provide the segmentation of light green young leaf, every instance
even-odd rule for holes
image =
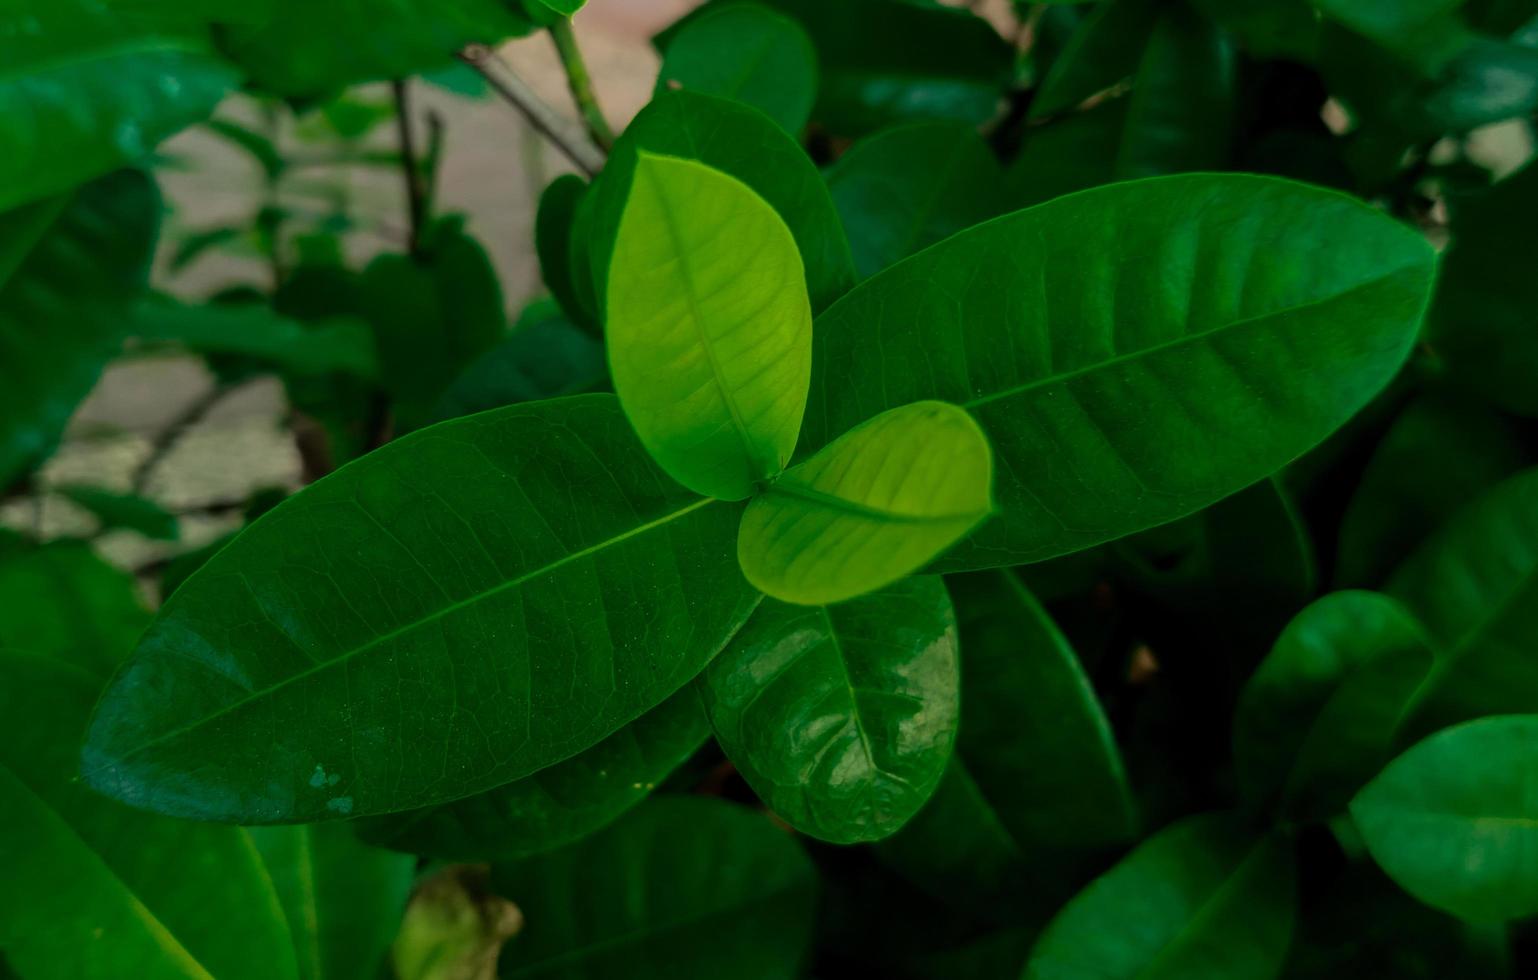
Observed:
[[[211,50],[207,40],[188,32],[154,30],[96,0],[49,0],[45,3],[10,0],[0,6],[0,118],[0,211],[62,191],[147,156],[161,140],[207,116],[237,81],[237,74]]]
[[[818,319],[814,331],[814,378],[799,450],[812,453],[866,418],[915,400],[940,399],[968,408],[987,434],[998,459],[1000,516],[944,560],[943,569],[957,570],[1045,560],[1185,516],[1271,474],[1328,435],[1389,382],[1411,350],[1430,290],[1436,256],[1420,235],[1344,195],[1273,178],[1242,175],[1186,175],[1128,182],[1073,195],[963,231],[864,282]]]
[[[710,727],[693,686],[686,686],[652,710],[576,756],[485,793],[442,806],[359,821],[359,832],[366,840],[398,850],[449,860],[518,859],[567,845],[613,822],[645,799],[653,789],[709,738]]]
[[[1400,604],[1378,593],[1351,591],[1328,594],[1302,610],[1287,627],[1241,694],[1234,720],[1234,754],[1241,785],[1250,801],[1262,804],[1280,803],[1289,817],[1299,820],[1327,820],[1341,813],[1353,794],[1387,762],[1412,696],[1432,668],[1433,654],[1426,632]]]
[[[1295,916],[1295,874],[1290,842],[1278,834],[1257,837],[1238,818],[1223,814],[1205,814],[1181,820],[1148,840],[1069,903],[1049,925],[1033,949],[1023,980],[1269,980],[1278,974],[1285,959]]]
[[[251,828],[249,832],[272,880],[288,922],[301,980],[377,980],[385,957],[398,930],[415,873],[415,859],[360,844],[350,827],[338,824]]]
[[[854,843],[888,837],[912,817],[935,790],[948,761],[956,732],[960,685],[955,618],[943,584],[937,577],[914,577],[837,606],[803,607],[768,599],[696,683],[722,748],[746,780],[775,813],[806,834],[837,843]]]
[[[0,862],[7,883],[0,891],[0,946],[8,963],[27,980],[114,980],[126,977],[166,980],[299,980],[282,909],[246,830],[182,822],[134,810],[97,795],[78,782],[75,749],[104,677],[47,657],[0,650]]]
[[[756,3],[737,3],[688,20],[668,42],[656,85],[659,92],[678,88],[731,99],[759,109],[793,135],[798,135],[807,123],[816,97],[818,80],[817,55],[807,34],[795,21]]]
[[[240,823],[304,822],[425,807],[483,792],[570,758],[644,714],[694,677],[749,615],[759,599],[736,570],[730,540],[741,509],[686,493],[651,462],[610,395],[586,395],[510,407],[433,426],[391,443],[284,500],[216,554],[170,597],[99,705],[85,749],[83,777],[99,790],[147,809]]]
[[[737,179],[693,161],[642,153],[635,164],[628,204],[621,219],[608,279],[606,336],[615,390],[641,440],[664,470],[693,491],[722,500],[742,500],[780,473],[792,455],[799,434],[810,377],[812,317],[800,255],[790,231],[773,208]]]
[[[492,886],[522,910],[526,928],[502,952],[498,973],[505,980],[534,977],[569,980],[792,980],[800,974],[816,915],[816,870],[793,837],[775,826],[766,815],[713,797],[656,797],[602,833],[556,852],[515,863],[492,865]]]
[[[1351,815],[1374,859],[1395,881],[1423,902],[1470,920],[1509,920],[1538,914],[1538,771],[1538,715],[1517,715],[1480,719],[1443,730],[1414,746],[1394,761],[1351,802]]]
[[[892,409],[854,428],[808,460],[789,469],[747,506],[739,532],[738,557],[748,581],[765,593],[792,604],[821,605],[842,601],[888,585],[924,566],[969,533],[991,514],[992,456],[986,437],[968,413],[952,405],[928,400]]]

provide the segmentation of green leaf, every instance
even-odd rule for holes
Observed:
[[[506,331],[506,317],[499,279],[484,249],[451,218],[430,232],[419,255],[382,254],[374,259],[362,274],[362,306],[375,335],[384,387],[391,393],[398,423],[409,429],[422,424],[449,385],[470,362],[494,346]]]
[[[180,530],[176,516],[153,501],[135,494],[116,492],[93,486],[77,484],[67,484],[54,487],[55,491],[95,516],[102,530],[127,529],[156,540],[174,541],[179,538]]]
[[[1335,581],[1342,586],[1381,585],[1395,565],[1407,557],[1426,535],[1447,522],[1459,508],[1504,478],[1534,461],[1522,447],[1519,435],[1509,421],[1490,409],[1428,394],[1407,405],[1375,447],[1343,517],[1339,535]],[[1448,289],[1445,263],[1439,289]]]
[[[526,308],[510,334],[496,346],[469,364],[438,400],[430,421],[441,421],[522,402],[600,390],[608,379],[602,343],[570,322],[548,301],[537,301]]]
[[[84,186],[72,196],[37,203],[0,216],[0,486],[8,486],[13,478],[51,454],[77,404],[87,395],[124,338],[127,307],[143,287],[159,226],[160,199],[153,183],[138,171],[124,171]]]
[[[1434,68],[1468,42],[1467,30],[1456,13],[1466,0],[1309,0],[1323,15],[1425,68]]]
[[[76,780],[75,747],[102,682],[98,677],[63,662],[15,652],[0,652],[0,866],[5,867],[6,887],[0,891],[0,944],[10,965],[23,977],[115,980],[122,977],[287,980],[298,977],[282,911],[245,830],[186,823],[139,812],[93,794]]]
[[[25,546],[0,552],[0,595],[6,596],[6,613],[0,617],[0,646],[44,655],[105,677],[125,659],[150,619],[131,576],[105,562],[85,542],[60,540],[36,547]]]
[[[1288,59],[1312,64],[1318,56],[1318,19],[1308,0],[1191,0],[1191,5],[1202,14],[1240,39],[1246,51],[1260,58]]]
[[[692,161],[643,153],[636,162],[628,201],[619,226],[608,281],[606,336],[615,390],[641,440],[665,471],[695,492],[724,500],[744,500],[763,482],[778,476],[792,455],[801,426],[811,368],[811,314],[804,273],[794,238],[776,211],[739,180]]]
[[[1388,592],[1406,603],[1418,616],[1439,646],[1439,661],[1421,694],[1410,726],[1417,735],[1480,715],[1529,711],[1538,700],[1538,667],[1530,653],[1538,617],[1538,469],[1529,469],[1498,484],[1468,505],[1410,556],[1390,580]]]
[[[1037,87],[1031,102],[1028,118],[1036,120],[1071,109],[1096,94],[1112,87],[1134,75],[1159,18],[1159,6],[1150,0],[1107,0],[1097,5],[1071,37]]]
[[[568,17],[572,16],[584,6],[586,0],[532,0],[534,2],[542,5],[558,14]]]
[[[338,317],[304,325],[260,303],[220,303],[186,304],[159,294],[148,298],[133,311],[130,332],[143,341],[174,343],[201,354],[232,355],[253,359],[283,372],[305,375],[347,374],[366,379],[377,377],[379,370],[373,337],[366,324],[354,318]]]
[[[987,22],[967,11],[924,0],[838,0],[765,0],[767,5],[798,21],[810,37],[820,60],[821,85],[813,119],[834,134],[855,138],[898,122],[944,118],[979,126],[993,118],[1011,79],[1014,51]],[[693,21],[689,18],[657,39],[666,50],[672,34]],[[693,17],[728,6],[733,0],[714,0]]]
[[[1111,182],[1114,178],[1114,166],[1119,155],[1130,99],[1123,97],[1106,100],[1088,109],[1063,116],[1027,130],[1023,147],[1006,172],[1007,198],[1014,207],[1025,207],[1041,203],[1066,194]]]
[[[1343,195],[1272,178],[1235,175],[1190,175],[1131,182],[1076,194],[966,230],[866,281],[818,319],[814,329],[814,375],[800,450],[811,453],[849,427],[895,405],[933,397],[966,407],[986,432],[999,462],[994,490],[1001,514],[941,564],[951,570],[1044,560],[1189,514],[1275,471],[1331,433],[1387,384],[1403,362],[1418,330],[1434,268],[1434,254],[1420,236]]]
[[[691,685],[580,754],[488,792],[439,807],[367,819],[359,823],[360,834],[368,841],[421,855],[454,860],[508,859],[525,857],[567,845],[613,822],[645,799],[655,787],[709,739],[709,725]]]
[[[578,845],[518,863],[493,866],[492,887],[520,907],[527,926],[502,953],[498,975],[506,980],[533,976],[579,980],[690,980],[726,976],[739,980],[790,980],[798,976],[815,918],[816,871],[794,840],[760,814],[717,799],[701,797],[661,797],[652,800],[619,823]]]
[[[1370,591],[1335,592],[1312,603],[1293,619],[1243,691],[1234,717],[1234,754],[1241,785],[1248,800],[1263,804],[1279,803],[1291,819],[1323,821],[1342,813],[1353,794],[1387,762],[1413,694],[1432,668],[1433,654],[1428,637],[1410,613],[1394,600]]]
[[[1538,369],[1538,340],[1530,327],[1538,313],[1538,287],[1525,272],[1522,257],[1538,245],[1538,232],[1527,222],[1512,218],[1538,209],[1538,165],[1529,165],[1454,214],[1452,243],[1445,255],[1439,286],[1431,316],[1427,340],[1460,387],[1521,415],[1538,418],[1538,395],[1531,381]]]
[[[232,26],[220,32],[223,52],[243,70],[251,84],[267,93],[288,98],[319,99],[353,84],[405,77],[447,64],[459,49],[470,43],[490,43],[531,31],[535,26],[510,4],[497,0],[335,0],[318,6],[307,0],[273,0],[274,14],[266,23],[254,26]]]
[[[926,889],[948,899],[1001,905],[1021,897],[1036,911],[1052,910],[1076,888],[1110,850],[1136,839],[1139,823],[1134,797],[1110,726],[1073,648],[1041,606],[1010,572],[991,571],[948,578],[962,638],[962,718],[956,756],[936,797],[897,836],[882,844],[883,856]]]
[[[1533,759],[1538,750],[1538,715],[1521,715],[1481,719],[1446,729],[1422,741],[1397,758],[1351,802],[1351,815],[1375,861],[1399,884],[1423,902],[1470,920],[1508,920],[1538,914],[1538,795],[1533,794]]]
[[[888,837],[916,813],[934,791],[948,762],[956,732],[960,683],[955,620],[949,597],[938,577],[911,578],[841,605],[810,608],[767,600],[696,683],[722,747],[749,784],[778,816],[806,834],[836,843],[854,843]]]
[[[565,173],[550,183],[541,194],[536,215],[535,244],[540,266],[542,280],[568,317],[575,323],[596,331],[595,311],[578,285],[578,268],[583,278],[588,276],[587,266],[576,264],[579,257],[576,223],[578,208],[589,193],[589,185],[579,176]]]
[[[1231,42],[1222,31],[1178,2],[1162,9],[1141,59],[1133,85],[1114,171],[1118,178],[1133,178],[1195,170],[1220,169],[1228,163],[1235,119],[1236,55]]]
[[[805,32],[795,21],[755,3],[737,3],[690,20],[668,41],[657,82],[657,92],[680,89],[731,99],[757,108],[793,135],[799,134],[808,121],[817,95],[818,81],[817,54]]]
[[[6,66],[0,81],[0,145],[7,147],[0,159],[0,210],[59,193],[148,155],[162,139],[208,115],[237,79],[235,73],[210,51],[206,40],[192,35],[151,29],[93,0],[52,0],[44,4],[10,0],[0,5],[0,63]]]
[[[1236,818],[1221,814],[1207,814],[1185,819],[1152,837],[1072,900],[1048,927],[1035,946],[1023,976],[1027,980],[1206,978],[1229,980],[1268,980],[1278,974],[1286,955],[1294,920],[1295,882],[1290,843],[1277,834],[1256,838]]]
[[[348,826],[331,824],[255,828],[249,831],[275,887],[287,917],[301,980],[375,980],[399,926],[414,877],[415,860],[359,844]]]
[[[820,174],[796,141],[756,109],[724,99],[692,92],[661,92],[632,121],[613,149],[604,170],[588,197],[594,201],[590,232],[592,269],[599,296],[603,296],[617,233],[640,152],[695,160],[740,180],[773,207],[792,232],[801,255],[814,312],[822,310],[851,287],[855,280],[853,263],[840,221]]]
[[[737,554],[745,576],[757,589],[786,602],[823,606],[881,588],[921,568],[982,523],[991,513],[992,455],[983,432],[966,412],[946,403],[930,401],[897,407],[857,426],[806,461],[789,469],[750,502],[742,518]]]
[[[571,757],[637,718],[688,682],[748,617],[758,599],[733,566],[729,540],[740,509],[696,497],[673,484],[644,454],[611,396],[588,395],[496,410],[416,432],[319,481],[275,507],[201,568],[168,600],[99,706],[85,750],[84,778],[103,792],[163,812],[245,823],[292,822],[367,815],[433,805],[485,791]]]
[[[858,273],[864,278],[962,229],[996,215],[1003,174],[995,156],[973,129],[951,123],[918,123],[882,131],[855,144],[826,172],[829,189],[848,235]]]

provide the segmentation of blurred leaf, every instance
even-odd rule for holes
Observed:
[[[578,278],[590,275],[585,253],[579,250],[587,245],[578,241],[576,223],[578,210],[584,200],[590,196],[588,183],[575,174],[565,174],[549,183],[539,198],[535,228],[535,247],[539,261],[542,280],[572,323],[596,333],[596,311],[589,293],[585,294],[579,285]]]
[[[43,654],[105,678],[128,656],[150,619],[131,576],[100,559],[86,542],[61,540],[38,546],[26,545],[0,552],[0,594],[5,597],[5,615],[0,617],[0,647]]]
[[[489,871],[486,866],[452,865],[424,878],[412,897],[391,953],[392,977],[398,980],[494,980],[501,945],[521,929],[524,920],[516,905],[489,892]]]
[[[1074,108],[1092,96],[1129,78],[1135,73],[1160,17],[1156,0],[1106,0],[1099,3],[1073,34],[1040,83],[1032,100],[1028,118],[1036,120]]]
[[[1311,62],[1318,56],[1318,19],[1309,0],[1191,0],[1192,7],[1239,38],[1247,51],[1262,58],[1275,58]]]
[[[728,976],[736,980],[789,980],[798,976],[815,918],[816,872],[793,838],[779,830],[764,815],[712,798],[659,796],[598,835],[570,847],[521,862],[493,865],[492,887],[520,907],[528,924],[515,942],[504,950],[498,973],[503,978],[539,975],[564,980],[690,980]]]
[[[178,539],[180,530],[176,516],[153,501],[136,494],[116,492],[99,487],[77,484],[66,484],[51,488],[88,511],[99,521],[102,530],[127,529],[156,540],[173,541]]]
[[[450,385],[439,400],[428,422],[442,421],[517,403],[602,390],[607,370],[602,342],[571,324],[549,300],[535,303],[526,308],[509,336],[471,363]]]
[[[731,99],[759,109],[793,135],[800,134],[810,116],[817,95],[818,81],[817,54],[804,30],[795,21],[756,3],[735,3],[690,20],[669,38],[657,82],[657,92],[680,89]]]
[[[287,164],[280,151],[270,138],[229,119],[217,118],[207,122],[207,128],[213,133],[248,154],[260,167],[268,180],[275,180],[285,171]]]
[[[1476,922],[1509,920],[1538,914],[1538,799],[1532,791],[1533,760],[1538,753],[1538,715],[1518,715],[1475,720],[1442,731],[1419,743],[1398,757],[1351,802],[1351,815],[1374,859],[1395,881],[1425,903]]]
[[[372,380],[378,373],[374,340],[366,324],[354,318],[335,318],[309,325],[284,317],[265,304],[225,303],[184,304],[162,294],[146,299],[132,314],[131,333],[142,340],[174,343],[201,354],[237,355],[254,359],[279,371],[305,375],[340,373]]]

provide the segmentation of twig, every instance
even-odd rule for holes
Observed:
[[[130,486],[134,494],[142,495],[155,469],[175,447],[182,436],[202,421],[225,397],[242,387],[244,381],[231,384],[219,383],[189,404],[166,426],[152,439],[150,451],[134,470]]]
[[[408,88],[406,80],[394,80],[391,84],[395,104],[398,135],[407,197],[410,228],[409,251],[415,254],[420,249],[427,217],[427,188],[417,157],[411,117]]]
[[[439,177],[443,155],[445,123],[443,116],[435,110],[428,110],[427,115],[428,133],[427,146],[422,162],[422,168],[426,193],[426,206],[429,214],[435,210],[439,184]]]
[[[560,19],[549,25],[548,32],[553,41],[566,74],[571,94],[593,140],[606,151],[613,145],[614,135],[598,104],[591,78],[577,42],[569,19]]]
[[[499,96],[521,112],[538,133],[551,142],[588,177],[594,177],[604,164],[604,151],[580,133],[574,132],[568,122],[544,102],[487,47],[472,44],[461,52],[460,59],[482,76]],[[500,69],[494,72],[489,65],[494,60]]]

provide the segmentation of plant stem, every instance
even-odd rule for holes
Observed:
[[[154,471],[176,445],[183,435],[198,424],[228,395],[241,387],[243,383],[227,384],[218,382],[208,391],[190,403],[153,438],[149,453],[134,470],[131,482],[132,492],[137,495],[143,494]]]
[[[480,45],[471,45],[460,54],[461,60],[479,73],[499,96],[521,112],[537,132],[552,143],[588,177],[594,177],[604,164],[604,151],[579,132],[573,132],[569,124],[558,113],[545,103],[488,48]],[[489,64],[497,61],[499,70],[493,71]]]
[[[396,111],[396,119],[409,213],[409,242],[408,249],[413,255],[419,251],[427,218],[427,187],[418,161],[410,111],[409,95],[406,80],[400,79],[391,82]]]
[[[550,25],[548,31],[554,43],[566,74],[571,94],[593,140],[606,151],[613,145],[614,135],[599,107],[588,70],[574,35],[570,19],[561,19]]]

